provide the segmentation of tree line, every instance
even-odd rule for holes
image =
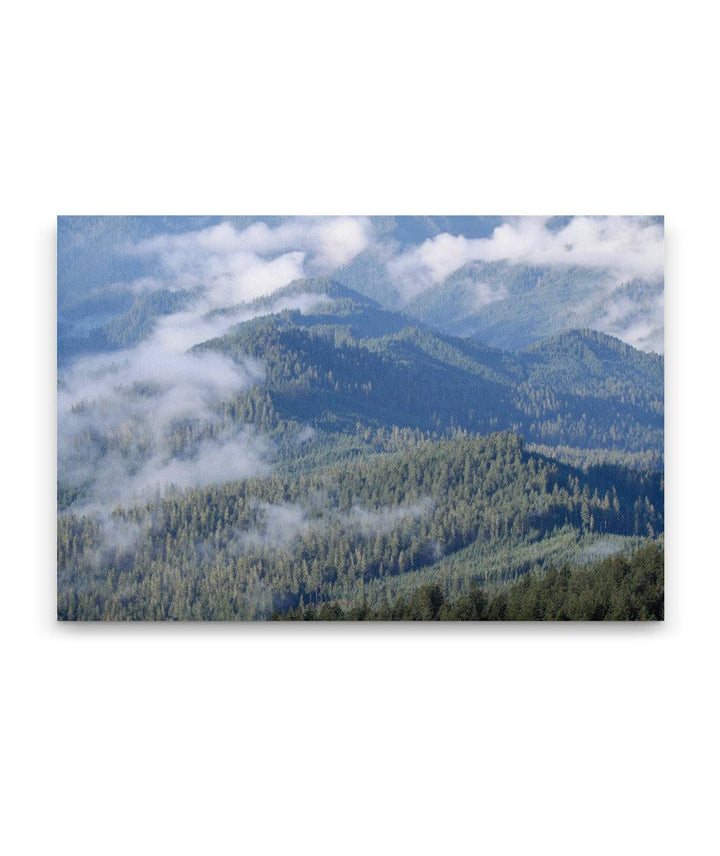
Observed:
[[[640,550],[629,559],[618,555],[589,568],[552,568],[540,578],[527,574],[520,581],[491,589],[476,588],[453,599],[447,597],[438,584],[420,586],[410,598],[401,598],[373,609],[364,603],[345,609],[337,603],[327,603],[317,607],[299,608],[282,613],[275,611],[270,618],[276,621],[610,621],[660,621],[664,619],[664,551],[660,545],[650,544]]]

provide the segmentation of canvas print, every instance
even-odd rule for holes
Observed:
[[[662,620],[664,613],[664,496],[663,218],[659,216],[116,216],[58,217],[57,367],[58,459],[57,484],[57,616],[64,621],[595,621]]]

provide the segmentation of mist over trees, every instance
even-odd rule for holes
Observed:
[[[442,580],[446,597],[465,592],[474,584],[503,583],[544,567],[544,556],[525,560],[524,547],[565,540],[563,557],[578,560],[582,546],[614,536],[613,549],[627,549],[643,538],[655,538],[663,529],[662,475],[607,466],[594,468],[590,475],[526,451],[519,437],[506,433],[487,436],[461,435],[449,440],[410,440],[402,451],[365,455],[357,459],[288,476],[273,475],[190,492],[111,515],[112,538],[95,519],[69,514],[60,517],[58,534],[59,614],[65,618],[234,619],[266,618],[272,613],[333,600],[346,609],[358,600],[374,608],[432,576]],[[483,561],[477,562],[472,547],[483,549]]]
[[[662,618],[661,549],[649,554],[644,545],[663,543],[663,359],[595,329],[565,329],[526,347],[499,349],[470,336],[437,331],[465,329],[434,314],[444,289],[474,296],[476,311],[495,312],[508,295],[523,293],[527,313],[541,296],[574,288],[609,289],[629,306],[637,295],[653,302],[657,292],[640,281],[657,275],[653,253],[636,256],[633,286],[616,287],[616,272],[579,277],[586,266],[552,274],[495,261],[462,261],[494,252],[497,225],[473,238],[452,241],[432,232],[417,248],[395,248],[382,265],[376,258],[378,234],[398,234],[399,225],[360,218],[214,224],[191,233],[147,234],[123,251],[149,271],[138,279],[60,296],[58,336],[58,617],[67,620],[253,620],[295,618],[486,620],[656,618]],[[554,237],[569,225],[525,224],[506,233],[520,246],[540,235],[559,260],[565,251]],[[628,224],[629,236],[656,241],[656,222]],[[582,226],[596,250],[606,240],[595,224]],[[616,583],[620,600],[597,599]],[[461,266],[447,274],[448,258]]]

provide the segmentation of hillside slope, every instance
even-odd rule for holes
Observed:
[[[636,279],[620,283],[609,269],[565,266],[514,264],[503,261],[468,263],[448,276],[446,280],[405,299],[391,281],[381,259],[368,254],[359,256],[348,268],[336,273],[342,282],[381,301],[387,307],[400,309],[409,316],[428,324],[447,334],[477,338],[494,346],[510,350],[522,349],[547,337],[576,328],[590,328],[605,331],[635,344],[645,350],[663,351],[663,282]]]
[[[58,519],[59,614],[61,618],[206,619],[263,618],[308,604],[335,601],[347,606],[362,601],[374,607],[429,582],[441,583],[446,594],[456,596],[476,584],[503,583],[533,570],[546,568],[548,560],[580,562],[618,551],[663,531],[663,483],[660,474],[629,473],[623,478],[601,469],[586,474],[527,451],[517,435],[501,434],[409,443],[395,452],[319,468],[305,474],[248,479],[193,491],[114,515],[111,540],[98,521],[69,514]]]
[[[479,433],[511,429],[533,443],[633,452],[663,449],[663,358],[640,352],[605,334],[573,330],[516,354],[482,345],[474,340],[442,335],[343,286],[324,280],[300,281],[273,295],[273,299],[309,292],[327,298],[309,312],[289,311],[259,317],[234,327],[227,335],[200,345],[242,359],[247,353],[262,360],[268,369],[264,389],[267,396],[266,414],[271,410],[278,419],[293,420],[326,431],[353,431],[359,426],[390,429],[394,426],[441,433],[460,428]],[[248,307],[261,310],[262,300]]]

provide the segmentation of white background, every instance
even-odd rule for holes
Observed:
[[[718,150],[716,29],[710,4],[698,2],[390,3],[67,2],[13,4],[2,13],[2,101],[3,467],[2,706],[3,850],[9,854],[316,853],[668,854],[717,852],[717,835],[717,558]],[[79,626],[54,623],[55,216],[59,213],[665,213],[667,276],[667,621],[657,626]]]

